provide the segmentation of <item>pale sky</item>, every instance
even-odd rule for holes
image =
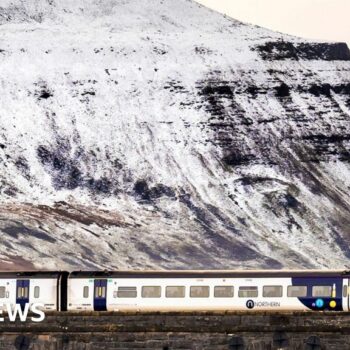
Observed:
[[[300,36],[305,38],[347,42],[350,47],[350,0],[195,0],[200,3],[219,11],[239,20],[246,22],[255,24],[281,32]]]

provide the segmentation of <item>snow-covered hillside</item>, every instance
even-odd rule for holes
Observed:
[[[315,43],[238,22],[201,6],[192,0],[2,0],[0,6],[0,240],[0,268],[96,269],[101,268],[194,268],[288,267],[341,268],[350,266],[350,53],[345,44]]]

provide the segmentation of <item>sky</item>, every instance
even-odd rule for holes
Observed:
[[[204,5],[224,13],[236,19],[246,22],[255,24],[284,33],[300,36],[305,38],[316,39],[331,41],[340,41],[347,42],[350,47],[350,0],[195,0]]]

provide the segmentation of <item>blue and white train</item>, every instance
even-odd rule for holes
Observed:
[[[10,304],[13,308],[17,303],[23,307],[27,304],[42,304],[44,310],[51,311],[179,311],[241,311],[245,310],[278,311],[349,311],[349,291],[350,271],[136,271],[60,272],[0,272],[0,306]]]

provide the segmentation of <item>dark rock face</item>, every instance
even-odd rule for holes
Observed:
[[[67,140],[58,140],[55,146],[46,146],[40,145],[37,149],[37,155],[41,162],[45,167],[51,176],[54,185],[57,190],[67,189],[72,190],[79,188],[86,188],[94,194],[109,195],[118,193],[118,167],[113,169],[113,175],[105,176],[98,178],[94,178],[94,174],[88,172],[84,173],[82,168],[88,164],[96,162],[96,155],[93,153],[88,154],[81,148],[76,150],[73,154],[71,153],[72,149],[70,142]]]
[[[274,42],[268,42],[263,45],[259,45],[256,49],[264,60],[283,60],[287,59],[296,60],[312,60],[341,61],[350,61],[350,51],[346,43],[303,43],[295,44],[291,42],[279,41]]]
[[[333,86],[329,84],[312,84],[304,86],[294,84],[290,86],[283,82],[277,86],[244,87],[245,82],[239,81],[211,81],[209,85],[203,87],[199,86],[199,95],[205,106],[207,112],[211,114],[207,124],[215,133],[214,143],[222,148],[224,155],[222,159],[225,164],[232,167],[261,163],[276,165],[281,161],[280,154],[273,148],[269,147],[272,128],[281,128],[278,133],[282,136],[287,125],[289,129],[288,135],[285,135],[285,142],[289,143],[292,150],[297,144],[296,153],[301,149],[307,150],[308,155],[306,160],[302,155],[302,161],[317,162],[335,160],[348,161],[349,133],[346,120],[348,119],[347,113],[342,111],[341,105],[333,98],[333,94],[347,95],[347,86]],[[247,104],[243,105],[241,94],[250,95],[261,102],[268,99],[268,95],[273,92],[282,107],[291,117],[286,119],[284,124],[277,123],[282,117],[277,115],[268,119],[261,120],[258,114],[253,118],[246,109]],[[318,128],[310,126],[310,120],[321,117],[330,106],[339,113],[336,119],[330,120],[327,124],[324,135],[320,134]],[[300,94],[304,96],[311,95],[320,99],[317,107],[311,106],[309,111],[298,111],[293,100],[292,94]],[[334,131],[330,135],[327,131],[332,127]],[[293,119],[299,122],[294,124]],[[300,136],[300,132],[306,134]]]
[[[93,269],[124,268],[346,268],[350,266],[350,196],[350,54],[346,44],[310,42],[240,23],[187,0],[108,0],[101,2],[89,0],[31,1],[12,0],[0,8],[0,23],[7,23],[3,39],[9,44],[0,53],[3,70],[0,78],[3,89],[0,118],[0,221],[2,266],[9,266],[21,252],[20,264],[33,263],[39,268]]]
[[[343,61],[350,61],[350,51],[346,43],[316,43],[312,44],[306,43],[302,43],[297,46],[297,50],[300,58],[304,59],[313,60],[321,60],[334,61],[338,60]]]
[[[282,98],[291,96],[290,95],[290,88],[287,84],[283,83],[281,85],[275,88],[276,94],[276,96]]]
[[[259,45],[256,49],[264,60],[282,60],[286,59],[297,60],[299,59],[296,47],[290,42],[279,41],[277,42],[268,42],[263,45]]]
[[[169,187],[166,186],[161,184],[157,184],[156,186],[150,188],[145,180],[140,180],[135,183],[134,190],[136,196],[143,200],[147,202],[151,201],[155,199],[158,199],[164,196],[172,198],[176,197],[174,190]]]

